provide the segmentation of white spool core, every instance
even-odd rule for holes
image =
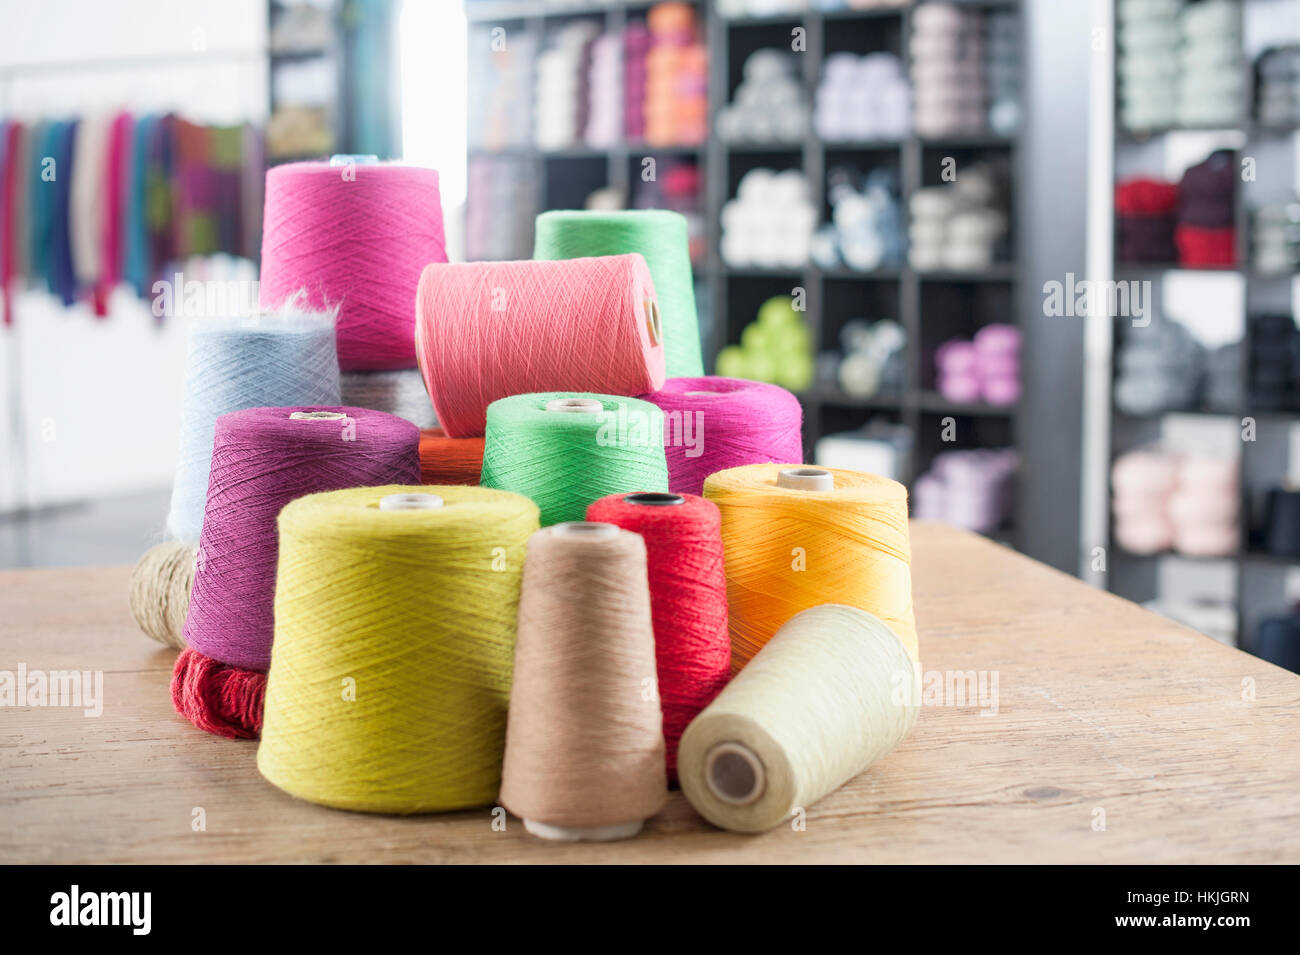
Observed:
[[[553,525],[553,533],[558,536],[580,538],[591,540],[607,540],[617,536],[619,528],[613,524],[601,522],[575,522],[564,522]]]
[[[438,509],[444,506],[444,500],[441,496],[430,493],[418,492],[414,493],[400,493],[388,495],[382,498],[379,503],[379,509],[386,511],[422,510],[429,510]]]
[[[689,391],[682,394],[686,396],[707,397],[713,397],[725,395],[727,392],[709,391]]]
[[[780,471],[778,475],[777,486],[783,488],[810,491],[834,491],[834,477],[828,470],[817,468],[787,468]]]
[[[603,413],[604,407],[599,400],[590,398],[578,398],[557,398],[547,402],[545,410],[549,412],[590,413]]]
[[[313,421],[326,420],[343,420],[347,418],[345,413],[321,411],[303,412],[292,412],[289,416],[290,420],[309,420]]]
[[[721,801],[730,805],[748,805],[756,801],[764,794],[766,787],[766,775],[764,766],[758,756],[747,746],[736,741],[718,743],[706,754],[705,779],[710,792]]]
[[[652,345],[659,345],[662,340],[662,331],[660,314],[655,300],[647,298],[644,303],[648,334]]]
[[[352,165],[371,165],[378,164],[379,160],[378,156],[374,154],[335,154],[330,157],[329,164],[332,167]]]
[[[574,827],[556,826],[525,818],[524,823],[526,831],[541,838],[562,841],[610,841],[628,838],[640,832],[644,824],[642,820],[596,827]]]

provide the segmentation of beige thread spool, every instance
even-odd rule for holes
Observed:
[[[151,547],[139,560],[132,571],[129,586],[129,604],[136,622],[147,636],[168,647],[182,649],[186,646],[183,635],[198,550],[196,545],[177,541],[167,541]]]
[[[604,523],[569,522],[542,529],[529,538],[523,580],[501,793],[501,804],[523,820],[528,832],[547,839],[605,841],[634,836],[666,801],[665,757],[644,543],[641,536]]]

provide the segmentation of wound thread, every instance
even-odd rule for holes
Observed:
[[[912,600],[906,488],[897,482],[866,473],[796,464],[757,464],[718,472],[705,480],[704,496],[718,505],[721,514],[734,671],[744,667],[781,626],[798,612],[827,602],[859,607],[879,617],[896,633],[915,660],[918,651]],[[785,469],[829,474],[834,486],[829,491],[781,487],[780,473]]]
[[[281,511],[279,571],[275,604],[275,631],[258,762],[260,773],[277,787],[306,800],[342,809],[403,814],[467,808],[493,802],[499,789],[525,543],[537,526],[537,506],[522,496],[483,488],[415,485],[349,489],[299,498]],[[444,505],[425,509],[381,509],[382,499],[399,494],[435,494]]]
[[[727,604],[720,516],[715,504],[690,494],[612,494],[592,503],[587,510],[587,521],[610,523],[640,535],[644,539],[654,630],[658,687],[663,719],[667,772],[671,783],[677,780],[677,747],[682,733],[691,720],[718,695],[730,678],[731,646],[727,628]]]
[[[658,389],[665,379],[661,319],[649,270],[641,255],[632,254],[548,262],[528,261],[431,264],[422,273],[416,303],[416,351],[440,426],[451,438],[484,435],[487,407],[495,400],[516,394],[561,391],[638,395]]]
[[[610,395],[565,393],[515,395],[492,403],[488,410],[481,485],[525,494],[539,505],[543,527],[563,521],[582,521],[591,502],[614,492],[668,491],[668,476],[663,447],[663,416],[657,407],[637,399]]]
[[[761,832],[780,824],[797,810],[806,810],[895,748],[913,727],[919,710],[913,689],[915,675],[913,659],[896,634],[879,619],[858,608],[829,604],[808,609],[791,618],[685,731],[678,754],[682,789],[692,806],[714,825],[738,832]]]
[[[664,805],[666,794],[664,746],[656,687],[655,644],[646,574],[646,549],[641,537],[608,524],[568,522],[540,530],[529,539],[519,610],[519,630],[500,798],[503,806],[533,825],[530,831],[558,838],[608,837],[610,833],[580,831],[625,826],[612,834],[629,835]]]

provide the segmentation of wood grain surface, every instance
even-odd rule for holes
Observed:
[[[976,536],[921,522],[913,526],[915,601],[924,671],[997,674],[997,702],[939,697],[924,705],[914,734],[875,767],[809,809],[803,830],[787,825],[757,837],[724,833],[703,822],[677,792],[640,837],[614,844],[555,844],[531,838],[513,816],[495,831],[491,809],[413,818],[376,817],[326,809],[296,800],[263,781],[255,769],[255,744],[214,738],[197,730],[172,711],[168,688],[174,654],[143,637],[128,614],[126,567],[0,572],[0,668],[103,670],[105,706],[97,718],[72,708],[0,708],[0,862],[110,863],[347,862],[607,862],[611,863],[878,862],[1300,862],[1300,677],[1217,643]],[[193,831],[199,810],[206,829]]]

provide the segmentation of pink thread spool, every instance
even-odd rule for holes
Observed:
[[[428,265],[422,274],[417,292],[415,341],[417,357],[441,427],[450,438],[484,435],[487,406],[497,399],[524,393],[577,392],[635,396],[658,390],[665,381],[663,334],[653,281],[643,256],[630,254],[549,261],[510,261]]]
[[[665,414],[665,451],[669,473],[669,487],[673,493],[701,495],[704,478],[717,471],[748,464],[803,460],[802,437],[802,407],[795,395],[776,385],[724,377],[668,378],[661,390],[644,396],[645,400],[658,406]]]
[[[413,303],[422,268],[429,263],[447,261],[437,171],[395,164],[305,162],[277,166],[267,172],[261,265],[260,301],[263,307],[276,307],[302,290],[313,309],[338,308],[337,336],[339,365],[344,372],[415,368]]]

